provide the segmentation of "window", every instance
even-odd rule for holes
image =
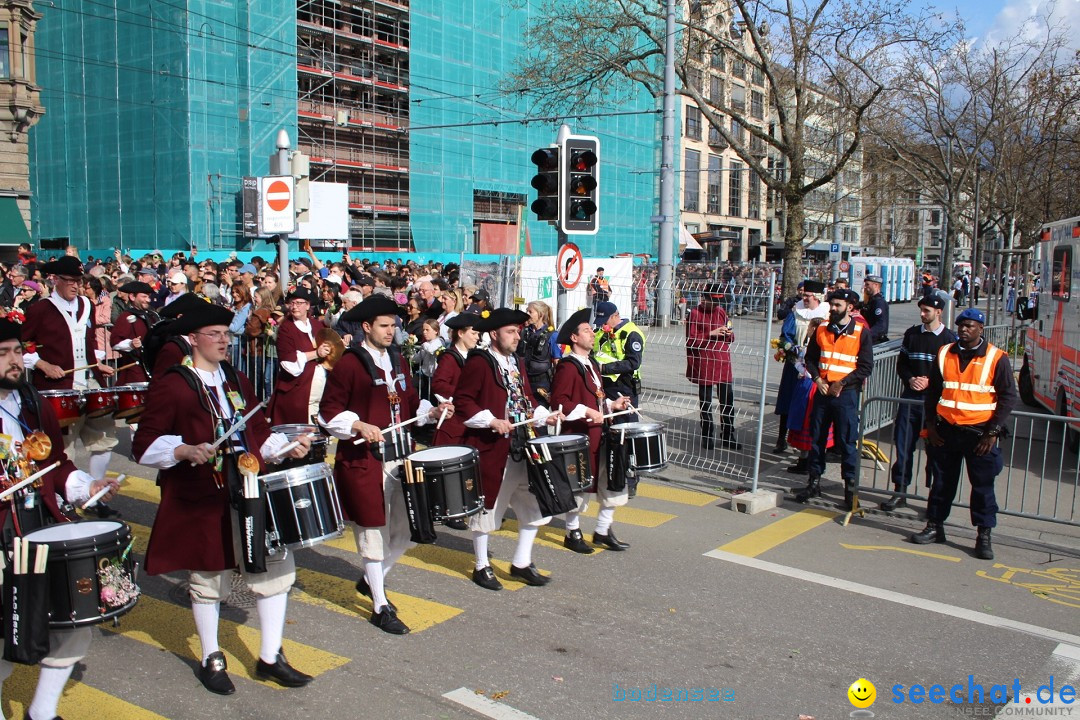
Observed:
[[[733,59],[731,66],[731,71],[734,76],[742,79],[746,79],[746,63],[740,59]]]
[[[731,106],[732,110],[740,112],[745,112],[746,108],[746,89],[741,85],[733,84],[731,88]]]
[[[700,152],[694,150],[686,149],[684,159],[684,171],[683,175],[684,197],[683,202],[684,210],[688,211],[697,212],[699,208],[700,182],[699,174],[700,166]]]
[[[729,197],[728,215],[735,217],[742,217],[742,193],[741,174],[743,167],[742,163],[735,161],[731,161],[729,167],[728,189]]]
[[[720,105],[724,105],[724,84],[723,79],[717,76],[710,76],[710,89],[709,98],[713,104]]]
[[[764,156],[766,152],[765,145],[765,141],[758,137],[751,134],[750,141],[750,153],[756,156]]]
[[[755,66],[752,71],[752,80],[753,84],[760,86],[764,86],[764,73],[762,68]]]
[[[761,206],[760,202],[761,192],[761,181],[759,176],[756,171],[750,169],[749,178],[748,205],[748,217],[755,219],[761,219]]]
[[[20,33],[20,58],[19,77],[29,80],[31,80],[30,71],[30,64],[28,55],[29,37],[28,33]]]
[[[0,78],[6,78],[10,77],[10,49],[8,31],[7,25],[0,25]]]
[[[929,230],[929,242],[931,247],[940,247],[941,243],[941,230]]]
[[[709,159],[707,185],[707,212],[711,214],[719,214],[722,212],[721,207],[722,158],[716,155],[710,155]]]
[[[918,224],[919,220],[919,214],[917,210],[909,210],[907,213],[907,224],[911,225]]]
[[[708,135],[708,145],[716,147],[725,148],[727,147],[727,143],[721,135],[718,129],[710,124]]]
[[[710,63],[711,67],[718,70],[723,70],[725,66],[723,46],[716,45],[713,50]]]
[[[930,224],[934,226],[941,226],[941,210],[931,210],[931,220]]]
[[[695,90],[700,93],[703,89],[703,72],[699,69],[690,69],[687,74],[687,80],[689,85]]]
[[[1060,246],[1054,249],[1053,254],[1052,297],[1056,300],[1068,302],[1070,298],[1071,284],[1071,246]]]
[[[690,139],[696,140],[700,140],[702,136],[702,117],[700,109],[694,106],[686,106],[686,123],[685,136]]]
[[[744,129],[735,118],[731,118],[730,133],[735,142],[744,143]]]
[[[751,91],[751,116],[762,121],[764,118],[764,94],[759,91]]]

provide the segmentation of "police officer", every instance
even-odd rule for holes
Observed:
[[[858,438],[859,434],[859,393],[873,369],[873,351],[869,333],[851,316],[859,296],[851,290],[835,290],[828,297],[830,311],[828,323],[821,323],[811,338],[805,354],[805,368],[815,383],[817,392],[810,419],[810,433],[813,440],[810,457],[808,486],[796,495],[796,502],[804,503],[811,498],[821,496],[820,477],[825,471],[825,454],[830,424],[834,429],[834,439],[842,454],[841,474],[845,485],[845,509],[851,510],[859,482]]]
[[[991,529],[996,526],[997,506],[993,482],[1004,466],[998,442],[1017,403],[1018,392],[1007,353],[987,342],[982,337],[985,315],[977,308],[967,308],[956,319],[958,341],[941,347],[931,369],[924,407],[933,480],[927,506],[927,526],[920,532],[910,537],[911,543],[922,544],[945,542],[944,522],[948,516],[957,490],[962,463],[966,463],[971,488],[970,501],[970,517],[978,532],[975,548],[976,557],[989,560],[994,558],[991,541]]]
[[[891,470],[892,483],[897,494],[881,504],[881,510],[892,511],[908,505],[904,496],[912,478],[912,461],[917,441],[924,426],[923,403],[931,368],[936,361],[938,352],[942,346],[956,341],[956,335],[942,323],[941,316],[946,302],[939,295],[934,294],[920,299],[918,303],[922,322],[911,327],[905,332],[897,360],[897,372],[903,383],[902,399],[917,400],[918,404],[900,404],[894,424],[895,461]]]
[[[888,340],[889,320],[889,307],[881,292],[883,278],[878,275],[867,275],[864,281],[864,291],[869,297],[863,314],[870,326],[872,343],[877,344]]]
[[[605,394],[608,399],[616,400],[621,396],[630,397],[631,406],[637,407],[641,384],[641,366],[645,340],[639,327],[631,321],[622,319],[615,303],[605,301],[596,304],[594,324],[599,329],[595,336],[594,358],[600,364]],[[638,419],[635,413],[614,418],[613,422],[634,422]]]

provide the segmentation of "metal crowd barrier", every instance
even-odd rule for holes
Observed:
[[[995,482],[999,513],[1024,518],[1080,526],[1080,456],[1067,449],[1066,431],[1077,432],[1077,418],[1018,411],[1011,415],[1008,436],[1000,439],[1005,467]],[[864,459],[860,484],[861,492],[877,490],[887,494],[893,491],[891,467],[896,460],[893,431],[883,428],[862,431],[863,456],[871,458],[869,467]],[[912,460],[912,478],[908,497],[925,500],[929,491],[930,473],[923,439],[918,442]],[[864,412],[895,417],[901,405],[918,405],[918,400],[889,397],[868,396],[864,403]],[[964,471],[953,507],[968,508],[970,487]]]
[[[862,394],[864,400],[860,419],[862,432],[871,432],[891,425],[896,413],[886,413],[880,408],[869,404],[865,399],[875,397],[896,397],[902,394],[903,384],[895,369],[902,341],[898,339],[874,345],[874,364],[871,376],[865,383]]]

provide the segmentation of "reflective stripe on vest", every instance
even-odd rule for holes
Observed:
[[[955,425],[978,425],[989,421],[997,407],[996,390],[992,382],[995,367],[1003,351],[988,343],[986,357],[972,359],[965,370],[961,373],[959,353],[949,352],[955,342],[942,347],[938,354],[938,366],[943,379],[942,394],[938,404],[938,414],[946,421]]]
[[[594,358],[600,365],[621,361],[625,358],[625,344],[627,337],[635,331],[641,338],[643,355],[645,340],[644,335],[635,323],[628,321],[610,335],[602,332],[595,333]],[[603,376],[614,383],[620,378],[620,374],[608,374]],[[641,376],[641,366],[632,373],[633,378],[640,380]]]
[[[821,351],[821,355],[819,364],[820,376],[830,383],[841,379],[845,377],[856,369],[863,327],[856,322],[853,334],[841,333],[838,337],[823,324],[818,327],[816,335],[816,341]]]

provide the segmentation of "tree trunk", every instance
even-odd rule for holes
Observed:
[[[791,298],[796,294],[798,285],[803,279],[803,250],[804,198],[800,196],[785,197],[787,213],[785,228],[784,251],[784,260],[781,299]]]

